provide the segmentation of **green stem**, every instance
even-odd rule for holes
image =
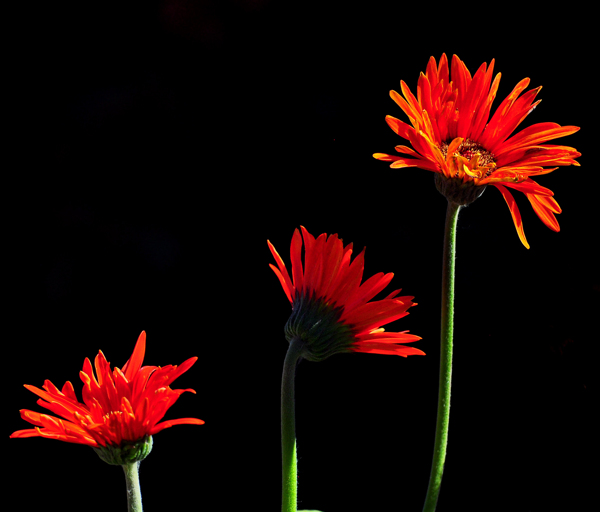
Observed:
[[[446,216],[443,256],[441,330],[440,370],[437,419],[433,459],[428,489],[424,505],[423,512],[431,512],[435,511],[441,485],[447,445],[450,407],[453,337],[454,290],[455,270],[456,234],[457,221],[461,205],[449,201]]]
[[[142,512],[141,491],[139,481],[139,461],[122,465],[123,469],[125,473],[127,493],[127,500],[128,512]]]
[[[284,362],[281,390],[281,425],[282,447],[282,512],[297,512],[297,461],[296,448],[295,425],[294,386],[296,364],[302,355],[303,344],[300,338],[292,338]]]

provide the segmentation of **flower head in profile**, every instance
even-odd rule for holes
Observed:
[[[22,417],[36,428],[16,431],[10,438],[42,437],[91,446],[109,456],[111,449],[130,447],[149,451],[148,440],[153,435],[173,425],[186,424],[202,425],[204,421],[194,418],[184,418],[161,421],[167,411],[177,400],[181,394],[187,391],[195,393],[192,389],[171,389],[170,384],[192,366],[198,358],[190,358],[179,366],[142,366],[145,352],[146,333],[141,332],[131,357],[124,365],[122,370],[116,367],[112,371],[103,353],[99,352],[94,361],[96,376],[90,361],[86,358],[79,376],[83,382],[83,404],[77,399],[71,382],[66,382],[60,390],[47,379],[42,389],[29,385],[24,386],[41,398],[36,403],[62,418],[27,410],[20,411]]]
[[[380,300],[371,300],[390,283],[393,274],[378,273],[361,284],[364,267],[364,250],[351,261],[352,243],[345,247],[337,235],[322,234],[316,239],[302,226],[302,234],[296,229],[292,238],[290,254],[292,271],[291,277],[281,257],[269,241],[268,245],[278,265],[269,264],[278,277],[285,293],[292,306],[292,313],[285,327],[287,341],[300,337],[305,347],[302,358],[319,361],[337,352],[359,352],[401,355],[424,355],[423,351],[402,344],[422,339],[407,332],[386,332],[381,326],[408,315],[408,309],[415,304],[409,296],[398,297],[400,290],[396,290]]]
[[[425,74],[421,73],[418,81],[416,98],[405,82],[400,81],[403,96],[392,90],[390,95],[410,119],[410,125],[391,116],[385,118],[393,131],[411,143],[412,148],[400,144],[394,149],[403,156],[374,153],[376,159],[392,162],[391,168],[415,167],[436,172],[436,186],[449,200],[459,204],[469,204],[481,194],[487,185],[494,185],[506,200],[521,241],[528,248],[519,210],[509,188],[523,192],[544,224],[554,231],[560,231],[556,216],[561,210],[551,191],[535,182],[531,177],[553,172],[557,167],[546,166],[579,165],[575,158],[582,155],[573,148],[560,145],[542,144],[547,141],[575,133],[580,127],[564,126],[549,122],[534,124],[514,134],[515,129],[540,102],[534,100],[541,86],[520,95],[530,83],[528,78],[521,80],[490,117],[491,108],[500,82],[500,72],[492,79],[494,59],[488,67],[483,63],[473,77],[462,61],[454,55],[449,69],[447,57],[443,53],[438,66],[434,57],[430,58]]]

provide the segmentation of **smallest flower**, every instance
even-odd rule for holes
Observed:
[[[146,333],[141,332],[131,357],[121,369],[115,367],[113,371],[101,350],[94,360],[95,373],[90,361],[86,357],[80,377],[84,384],[82,392],[83,403],[77,399],[72,383],[67,380],[61,391],[47,379],[42,389],[29,385],[24,386],[40,397],[36,404],[49,410],[61,418],[24,409],[20,411],[22,417],[36,428],[16,431],[10,437],[15,438],[42,437],[91,446],[102,460],[109,464],[122,466],[126,481],[128,512],[143,512],[139,480],[139,464],[152,451],[152,436],[166,428],[180,424],[202,425],[205,421],[195,418],[182,418],[173,420],[161,421],[167,411],[177,400],[181,394],[187,391],[195,393],[193,389],[173,390],[169,385],[192,366],[198,358],[190,358],[178,367],[170,365],[165,367],[142,366],[145,353]]]
[[[47,379],[41,389],[30,385],[24,386],[40,397],[36,404],[49,410],[61,418],[24,409],[20,411],[22,418],[35,426],[35,428],[15,431],[10,438],[42,437],[91,446],[96,450],[100,457],[107,462],[117,464],[142,460],[150,451],[152,444],[151,436],[171,426],[181,424],[191,424],[202,425],[204,421],[194,418],[182,418],[173,420],[161,421],[167,411],[177,400],[181,394],[187,391],[195,393],[193,389],[173,390],[169,385],[192,366],[198,358],[190,358],[179,366],[142,366],[145,353],[146,333],[141,332],[131,357],[121,369],[115,367],[113,371],[101,350],[96,357],[94,364],[96,375],[90,361],[86,357],[80,377],[84,384],[82,392],[83,404],[77,399],[71,382],[66,382],[61,391]]]
[[[414,305],[412,296],[397,296],[401,290],[394,291],[381,300],[371,300],[391,282],[393,274],[378,273],[361,284],[364,268],[364,250],[351,262],[352,244],[345,246],[337,234],[331,235],[322,234],[316,239],[301,225],[302,234],[296,229],[292,238],[290,253],[292,272],[292,279],[281,257],[268,240],[268,245],[278,265],[269,264],[278,277],[292,307],[292,313],[285,327],[286,340],[300,339],[304,346],[301,356],[307,360],[320,361],[338,352],[360,352],[399,355],[405,357],[409,355],[425,355],[421,350],[403,345],[422,338],[407,332],[386,332],[382,326],[408,315],[408,309]],[[304,258],[301,251],[304,245]]]

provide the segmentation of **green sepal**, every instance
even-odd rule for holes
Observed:
[[[105,447],[98,446],[93,448],[103,462],[113,465],[125,465],[140,461],[146,458],[152,449],[153,443],[152,436],[146,436],[142,439],[135,442],[125,442],[120,446],[114,446],[108,445]]]
[[[295,338],[300,339],[305,346],[300,357],[312,361],[321,361],[336,353],[349,352],[355,338],[350,326],[340,321],[342,310],[331,306],[321,299],[298,293],[294,300],[292,313],[285,326],[285,335],[288,342]]]
[[[467,205],[473,202],[482,195],[486,188],[486,185],[481,186],[477,185],[472,181],[463,182],[463,179],[459,178],[448,178],[439,173],[435,173],[435,184],[438,191],[447,198],[448,201],[455,204],[463,206]]]

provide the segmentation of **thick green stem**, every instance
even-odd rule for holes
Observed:
[[[284,363],[281,390],[281,425],[282,447],[282,512],[297,512],[297,461],[296,448],[295,425],[294,386],[296,364],[302,355],[303,343],[299,338],[295,337],[290,342]]]
[[[122,466],[125,473],[127,493],[127,500],[128,512],[142,512],[141,491],[139,481],[139,466],[140,462],[136,461]]]
[[[451,385],[453,339],[454,288],[455,272],[456,230],[458,215],[462,206],[449,201],[446,216],[443,256],[442,291],[441,334],[440,371],[437,417],[435,440],[432,467],[423,512],[431,512],[435,511],[440,489],[446,454],[449,421]]]

